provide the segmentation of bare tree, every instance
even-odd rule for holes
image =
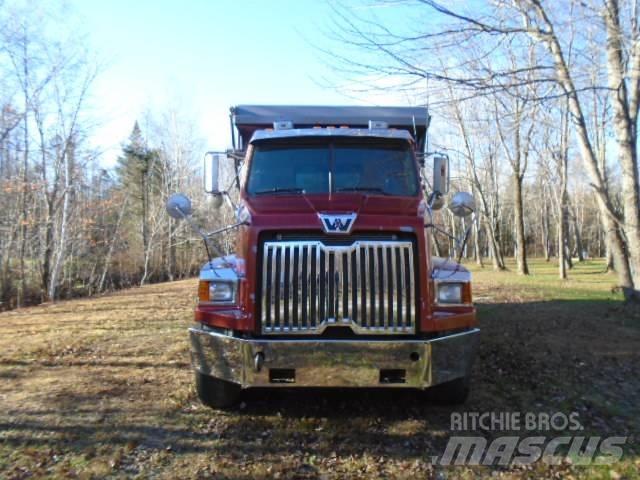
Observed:
[[[527,169],[533,130],[535,123],[535,108],[527,113],[532,117],[525,127],[526,103],[516,96],[511,104],[502,104],[503,111],[499,110],[497,96],[494,109],[498,135],[505,155],[512,169],[515,231],[516,231],[516,248],[517,272],[522,275],[528,275],[529,271],[526,256],[526,243],[524,222],[523,189],[523,180]],[[512,146],[508,141],[502,125],[506,114],[505,110],[510,111],[512,116],[510,128],[510,133],[512,137]]]
[[[472,143],[472,134],[469,129],[461,108],[461,103],[455,100],[453,88],[449,86],[448,91],[451,100],[450,105],[457,128],[463,144],[463,154],[467,168],[466,173],[472,188],[472,192],[479,198],[483,216],[486,220],[485,224],[489,240],[489,247],[494,270],[505,270],[504,260],[496,237],[495,226],[495,212],[491,207],[491,203],[488,198],[488,191],[492,186],[497,187],[496,183],[481,180],[479,168],[476,159],[477,155]],[[493,154],[489,153],[488,158],[484,165],[484,169],[488,174],[490,178],[494,178],[497,172]],[[478,231],[476,226],[475,235],[476,250],[479,258]]]
[[[333,52],[337,69],[347,75],[373,78],[383,76],[397,77],[405,88],[415,88],[421,79],[429,79],[432,84],[452,84],[459,92],[460,100],[500,94],[518,97],[527,102],[542,104],[563,96],[567,99],[571,122],[584,167],[588,174],[596,197],[604,230],[609,232],[609,246],[614,257],[620,283],[628,298],[636,297],[635,289],[640,286],[640,243],[637,159],[637,121],[640,74],[640,52],[636,1],[602,0],[564,4],[543,4],[538,0],[497,1],[457,11],[433,0],[423,0],[417,8],[426,8],[440,17],[436,28],[421,32],[393,31],[378,18],[366,19],[336,8],[334,37],[345,46],[344,53]],[[594,146],[594,138],[587,119],[587,93],[604,88],[611,92],[615,135],[622,170],[623,216],[617,211]],[[595,52],[575,54],[576,62],[571,62],[573,48],[585,47],[585,41],[573,47],[572,29],[566,29],[562,25],[574,25],[577,32],[581,23],[596,26],[598,35],[606,40],[607,85],[591,85],[589,76],[582,75],[584,64],[589,63]],[[447,51],[452,64],[444,71],[435,59],[441,51]],[[529,38],[535,42],[536,61],[532,62]],[[348,49],[360,51],[365,54],[355,61]]]

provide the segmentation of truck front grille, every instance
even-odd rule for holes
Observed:
[[[263,243],[261,282],[261,330],[263,334],[320,334],[329,326],[350,327],[355,333],[368,334],[409,334],[415,332],[416,303],[416,289],[413,244],[409,241],[379,241],[359,240],[349,245],[326,245],[320,241],[267,241]]]

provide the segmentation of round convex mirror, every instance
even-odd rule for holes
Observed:
[[[190,199],[186,195],[179,193],[170,196],[166,204],[166,211],[172,218],[177,219],[181,219],[191,214],[192,212],[192,207]]]
[[[466,192],[457,192],[453,197],[449,203],[448,207],[451,212],[455,215],[461,217],[465,217],[471,214],[475,211],[475,201],[472,195]]]

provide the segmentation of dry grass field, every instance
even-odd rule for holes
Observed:
[[[196,400],[189,362],[186,328],[191,321],[196,289],[196,280],[154,285],[96,298],[57,303],[0,314],[0,478],[331,478],[472,478],[478,476],[498,476],[502,478],[640,478],[640,312],[623,305],[619,294],[611,291],[616,277],[602,273],[603,265],[596,261],[579,264],[565,283],[556,279],[554,264],[534,261],[532,277],[522,278],[511,272],[496,273],[474,267],[474,293],[479,309],[482,337],[469,400],[463,407],[440,406],[413,392],[381,391],[249,391],[240,407],[226,412],[204,408]],[[457,411],[579,412],[583,435],[628,436],[623,460],[612,465],[583,467],[572,464],[495,467],[443,467],[431,464],[431,456],[441,455],[450,436],[450,415]],[[480,431],[488,440],[505,432]]]

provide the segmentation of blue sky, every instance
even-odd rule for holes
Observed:
[[[325,45],[331,14],[330,5],[322,0],[229,1],[225,0],[156,1],[144,0],[70,0],[70,8],[79,16],[91,49],[105,66],[95,84],[93,100],[94,110],[101,123],[96,129],[94,139],[96,146],[104,150],[103,163],[109,165],[113,163],[123,141],[128,137],[134,121],[141,118],[145,110],[159,111],[173,104],[194,117],[208,148],[227,148],[229,141],[228,107],[240,103],[347,104],[367,102],[352,99],[318,83],[335,74],[312,44]],[[384,14],[399,15],[396,10]]]

